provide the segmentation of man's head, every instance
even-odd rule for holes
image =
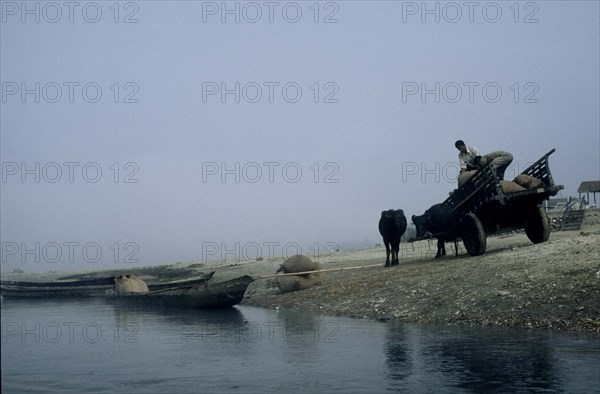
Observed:
[[[467,153],[467,151],[466,144],[461,140],[457,140],[455,143],[455,147],[462,153]]]

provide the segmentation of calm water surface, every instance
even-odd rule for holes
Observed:
[[[363,393],[380,392],[509,392],[515,391],[581,393],[600,392],[600,336],[596,334],[422,326],[325,317],[306,314],[240,307],[219,311],[155,310],[117,307],[100,300],[74,301],[36,301],[2,300],[2,393],[39,392],[75,392],[140,393],[187,392],[211,393],[284,392],[298,393],[317,392]]]

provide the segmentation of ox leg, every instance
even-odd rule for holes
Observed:
[[[435,257],[435,258],[439,258],[446,255],[445,247],[445,243],[443,239],[439,238],[438,237],[437,248],[437,253]]]
[[[389,267],[390,265],[390,244],[389,242],[384,240],[384,244],[386,249],[386,258],[385,267]]]
[[[392,250],[392,261],[391,265],[393,266],[395,265],[399,265],[399,257],[398,259],[399,251],[399,245],[394,245],[393,249]]]
[[[454,240],[455,254],[455,256],[458,256],[458,240],[456,237]]]

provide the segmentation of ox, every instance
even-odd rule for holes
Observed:
[[[413,215],[412,220],[416,227],[417,234],[416,235],[417,238],[427,235],[436,235],[438,240],[437,245],[437,253],[435,258],[439,258],[446,255],[445,245],[445,241],[454,241],[456,254],[458,256],[457,241],[458,222],[456,222],[451,212],[441,204],[435,204],[426,211],[423,215],[417,216]]]
[[[403,210],[399,209],[397,210],[392,210],[382,211],[380,220],[379,221],[379,231],[383,238],[383,240],[386,250],[386,258],[385,267],[387,267],[400,264],[398,256],[400,240],[407,227],[407,221],[405,216]],[[392,255],[392,259],[390,264],[390,252]]]

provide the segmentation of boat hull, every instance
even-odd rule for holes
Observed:
[[[117,294],[107,296],[107,300],[111,302],[136,306],[137,305],[149,305],[153,306],[200,309],[225,308],[234,306],[240,303],[243,298],[248,285],[256,279],[247,275],[233,279],[227,281],[201,284],[187,287],[179,287],[140,294],[139,293]]]
[[[114,277],[83,280],[80,281],[54,282],[30,282],[8,281],[1,281],[0,286],[1,296],[9,298],[72,298],[95,297],[104,297],[107,291],[112,290],[115,284]],[[214,272],[199,277],[190,279],[160,283],[148,283],[149,291],[157,291],[167,288],[196,285],[208,282],[212,277]]]

